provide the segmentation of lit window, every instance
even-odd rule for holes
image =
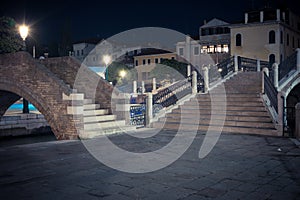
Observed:
[[[201,53],[207,53],[207,46],[202,46],[201,51]]]
[[[223,45],[223,52],[228,53],[229,52],[229,48],[228,45]]]
[[[222,46],[221,45],[217,45],[216,51],[219,53],[223,52],[222,51]]]
[[[208,53],[214,53],[214,45],[210,45],[208,49]]]
[[[179,55],[182,56],[183,56],[183,48],[179,48]]]

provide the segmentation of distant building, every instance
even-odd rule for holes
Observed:
[[[272,63],[276,62],[279,63],[294,52],[296,48],[300,48],[300,18],[288,10],[272,9],[268,8],[263,10],[245,13],[244,23],[231,25],[231,54],[234,55],[234,54],[246,57],[268,61]]]
[[[142,49],[141,53],[135,56],[134,57],[134,63],[136,70],[137,68],[138,81],[144,81],[149,79],[150,72],[155,68],[156,64],[160,64],[163,59],[168,59],[177,60],[178,57],[176,53],[173,53],[168,51],[157,49]]]

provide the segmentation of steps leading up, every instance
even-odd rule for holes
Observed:
[[[160,128],[165,129],[178,130],[179,126],[183,129],[190,130],[199,131],[216,130],[222,129],[223,132],[249,134],[273,135],[274,136],[279,135],[272,120],[264,105],[260,95],[261,89],[261,73],[257,72],[239,72],[239,73],[224,83],[223,88],[219,85],[208,93],[210,94],[199,94],[194,98],[187,102],[162,118],[152,124],[153,128]]]

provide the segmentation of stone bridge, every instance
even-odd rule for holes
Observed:
[[[100,104],[101,108],[107,108],[111,113],[111,104],[110,102],[113,91],[113,87],[108,83],[86,67],[81,65],[78,61],[71,57],[67,57],[51,58],[43,60],[32,59],[31,55],[25,52],[18,52],[16,53],[6,54],[0,55],[0,117],[2,117],[8,108],[19,99],[23,97],[32,103],[44,116],[51,128],[57,139],[76,139],[83,130],[83,113],[77,111],[74,105],[83,105],[84,99],[88,99],[95,103]]]

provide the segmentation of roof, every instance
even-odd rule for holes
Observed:
[[[216,18],[215,18],[211,20],[207,23],[200,27],[201,28],[216,27],[221,26],[228,25],[230,24],[226,22],[218,19]]]
[[[152,55],[161,54],[172,53],[174,53],[166,50],[160,49],[149,48],[145,48],[147,49],[141,49],[141,53],[137,54],[136,56]]]
[[[74,42],[73,44],[87,43],[90,44],[96,44],[103,40],[104,39],[98,38],[87,38],[89,39],[85,39]]]

